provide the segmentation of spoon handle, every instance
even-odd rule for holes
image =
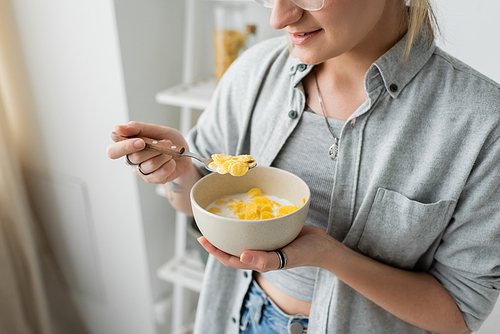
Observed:
[[[146,145],[145,149],[159,151],[166,154],[182,156],[185,150],[184,147],[178,147],[174,145],[170,145],[164,142],[161,142],[157,140],[146,137],[136,136],[126,137],[119,135],[115,132],[111,132],[111,139],[116,142],[125,140],[129,139],[138,138],[142,139]]]

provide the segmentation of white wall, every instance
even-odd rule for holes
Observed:
[[[478,0],[474,1],[464,0],[436,0],[436,5],[438,18],[443,29],[443,37],[437,44],[451,54],[497,82],[500,82],[500,21],[498,17],[500,13],[500,2],[496,0]],[[495,309],[482,327],[477,333],[484,334],[500,334],[500,302],[497,302]]]
[[[109,135],[116,124],[122,124],[130,120],[113,0],[68,1],[64,0],[39,1],[13,0],[12,4],[20,36],[30,86],[26,88],[26,94],[32,99],[41,136],[33,144],[32,169],[36,171],[32,176],[40,191],[38,200],[42,201],[51,195],[47,191],[61,192],[52,198],[51,209],[41,215],[60,225],[53,227],[52,237],[57,238],[62,232],[69,233],[70,240],[56,240],[60,263],[68,270],[95,272],[89,286],[97,286],[98,295],[86,293],[85,286],[67,274],[75,299],[85,321],[92,333],[107,334],[151,334],[156,332],[151,310],[153,301],[149,265],[137,178],[121,161],[110,161],[104,153],[110,141]],[[84,219],[66,214],[72,205],[83,209],[90,215]],[[79,221],[86,229],[87,238],[79,238],[72,227]],[[89,247],[93,250],[90,255],[78,252]],[[86,246],[78,245],[85,240]]]
[[[168,87],[178,84],[181,80],[182,45],[183,41],[182,35],[176,32],[176,28],[182,25],[184,8],[183,1],[159,1],[155,0],[125,1],[115,0],[115,11],[123,69],[124,80],[129,117],[132,120],[175,127],[179,126],[179,109],[158,104],[155,100],[155,94]],[[148,257],[149,271],[152,287],[153,300],[158,301],[167,297],[171,294],[171,284],[157,278],[156,270],[173,256],[175,231],[174,226],[175,212],[166,199],[157,195],[155,191],[155,185],[148,184],[140,180],[138,184],[145,241]],[[170,324],[165,324],[157,327],[159,332],[164,333],[170,331]]]
[[[500,21],[498,17],[500,14],[500,3],[496,0],[478,0],[474,1],[460,0],[437,0],[435,6],[437,10],[437,15],[443,29],[443,35],[438,44],[442,48],[482,73],[485,74],[497,82],[500,82]]]

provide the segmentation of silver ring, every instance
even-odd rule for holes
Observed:
[[[149,173],[146,173],[142,171],[140,167],[142,163],[141,163],[137,165],[137,168],[140,173],[145,176],[149,175],[153,173],[153,171]]]
[[[284,253],[282,249],[277,249],[279,250],[275,250],[275,251],[278,256],[280,261],[280,266],[279,264],[278,270],[285,268],[287,264],[287,258],[285,253]]]
[[[132,163],[129,159],[128,155],[129,154],[125,155],[125,162],[130,166],[135,166],[140,164],[138,164]]]

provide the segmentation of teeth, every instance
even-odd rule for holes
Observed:
[[[304,36],[308,33],[301,33],[303,34],[298,34],[298,36]]]

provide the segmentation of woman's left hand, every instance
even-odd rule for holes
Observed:
[[[312,266],[321,267],[321,262],[325,257],[326,253],[333,250],[333,245],[337,242],[322,229],[318,227],[310,226],[304,226],[297,238],[289,244],[281,249],[287,255],[287,264],[285,269],[302,266]],[[197,239],[202,246],[225,266],[241,269],[253,270],[259,272],[265,272],[277,269],[280,264],[280,260],[276,252],[272,251],[254,251],[248,250],[243,252],[240,257],[237,257],[222,251],[214,246],[203,236]]]

